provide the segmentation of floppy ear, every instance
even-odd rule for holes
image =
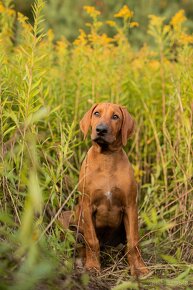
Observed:
[[[91,124],[91,119],[93,111],[97,105],[98,104],[94,104],[90,109],[91,110],[87,111],[80,122],[80,128],[84,135],[84,139],[86,138],[89,128]]]
[[[127,139],[128,141],[129,136],[131,136],[134,130],[134,121],[130,114],[128,112],[126,108],[122,107],[120,107],[123,117],[123,120],[121,129],[122,143],[124,147],[127,143]]]

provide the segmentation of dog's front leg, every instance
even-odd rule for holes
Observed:
[[[86,250],[86,259],[85,268],[90,271],[94,270],[95,271],[100,271],[100,248],[99,243],[94,226],[92,216],[92,208],[89,202],[88,201],[84,201],[82,205],[82,219],[81,217],[82,222],[83,234],[84,234]]]
[[[138,223],[138,217],[137,206],[136,202],[134,202],[125,208],[124,221],[125,228],[126,232],[127,242],[127,255],[131,270],[131,275],[136,276],[138,276],[143,275],[148,273],[148,270],[144,263],[140,253],[139,247],[138,242],[139,244]]]

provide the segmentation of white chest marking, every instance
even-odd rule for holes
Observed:
[[[112,200],[112,193],[109,191],[105,193],[105,195],[110,202],[111,204]]]

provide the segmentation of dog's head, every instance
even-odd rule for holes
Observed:
[[[121,140],[122,145],[127,145],[127,140],[132,133],[134,129],[134,122],[131,116],[128,112],[127,109],[119,105],[110,103],[100,103],[92,106],[90,110],[85,114],[83,118],[80,122],[80,127],[84,135],[85,139],[89,129],[90,125],[92,129],[91,138],[92,140],[101,146],[108,145],[112,144]]]

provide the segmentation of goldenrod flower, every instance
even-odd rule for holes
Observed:
[[[178,27],[180,25],[185,21],[186,21],[185,12],[184,10],[181,10],[179,11],[175,14],[171,20],[170,24],[173,25],[174,28]]]
[[[108,37],[105,33],[101,35],[99,39],[100,39],[100,44],[105,46],[105,45],[110,43],[114,40],[113,39],[109,37]]]
[[[52,42],[54,38],[54,34],[52,29],[49,29],[47,33],[48,41],[51,42]]]
[[[155,15],[149,15],[148,18],[149,16],[151,25],[159,27],[160,26],[161,26],[165,18],[164,17],[160,17]]]
[[[80,34],[77,39],[72,43],[75,43],[73,44],[77,46],[81,45],[85,45],[87,43],[86,34],[84,31],[84,30],[81,29],[79,30]]]
[[[11,16],[15,15],[15,10],[14,10],[10,8],[8,8],[7,11],[6,11],[9,16]]]
[[[6,9],[0,1],[0,13],[2,13],[6,11]]]
[[[138,165],[133,165],[134,173],[135,178],[138,183],[140,182],[143,175],[144,171],[140,169]]]
[[[143,61],[142,63],[141,59],[136,58],[132,63],[132,69],[135,71],[137,71],[143,68]]]
[[[98,42],[98,35],[95,33],[91,33],[93,34],[89,34],[88,37],[89,41],[90,41],[95,44],[99,43]]]
[[[94,6],[85,6],[83,7],[84,9],[89,15],[90,16],[93,18],[96,18],[99,14],[100,16],[101,12],[97,10],[96,9]]]
[[[92,23],[88,22],[87,23],[86,21],[85,26],[90,27],[92,27]]]
[[[100,27],[104,24],[102,22],[98,21],[94,23],[94,27],[96,30],[100,29]]]
[[[57,41],[56,44],[56,48],[59,54],[63,54],[66,50],[67,46],[68,48],[67,40],[63,37],[62,36],[61,40]]]
[[[165,32],[163,33],[167,33],[166,34],[170,32],[171,30],[171,26],[169,25],[164,25],[163,31]]]
[[[192,44],[193,42],[193,35],[190,35],[183,33],[180,35],[179,41],[180,43],[185,44]]]
[[[19,22],[22,26],[27,32],[31,32],[32,31],[32,27],[31,24],[27,23],[28,17],[24,16],[22,13],[18,12],[17,14],[17,18]]]
[[[112,27],[115,27],[116,25],[116,23],[114,21],[110,20],[105,22],[107,23],[105,24],[107,24]]]
[[[28,20],[28,17],[24,16],[22,13],[18,12],[17,14],[18,18],[17,18],[20,23],[23,24]]]
[[[134,15],[133,11],[131,11],[127,5],[124,5],[120,10],[119,12],[114,15],[114,17],[119,18],[123,18],[127,19],[132,17]]]
[[[6,8],[2,3],[1,1],[0,4],[0,13],[5,13],[10,16],[15,15],[15,10],[14,10],[10,8]]]
[[[149,62],[149,66],[154,70],[156,70],[160,68],[160,62],[156,60],[152,60]]]
[[[138,27],[139,25],[139,23],[137,22],[131,22],[130,25],[130,27]]]
[[[89,40],[94,44],[98,44],[104,46],[105,46],[113,41],[113,39],[107,36],[105,33],[101,35],[98,35],[97,33],[93,33],[89,35],[88,36]]]

